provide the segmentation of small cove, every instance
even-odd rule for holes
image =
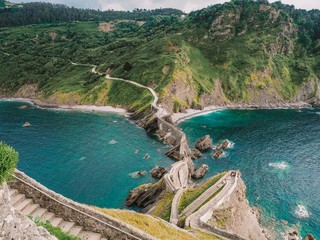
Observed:
[[[144,129],[138,127],[124,116],[111,113],[97,113],[48,109],[41,109],[25,103],[17,102],[8,102],[2,101],[0,105],[0,139],[15,148],[20,153],[20,159],[17,168],[49,188],[67,197],[79,202],[109,208],[124,208],[125,199],[129,191],[142,184],[155,181],[148,172],[157,165],[169,168],[173,162],[162,154],[169,148],[152,136],[148,135]],[[133,179],[129,174],[140,170],[146,170],[148,174],[142,177]],[[30,122],[31,127],[27,128],[21,126],[26,122]],[[22,105],[28,105],[28,109],[18,109]],[[149,152],[150,158],[146,160],[144,156]]]

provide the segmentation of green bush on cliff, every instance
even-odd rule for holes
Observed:
[[[19,155],[18,154],[14,149],[8,146],[2,142],[0,142],[0,185],[10,177],[14,170],[17,164]]]

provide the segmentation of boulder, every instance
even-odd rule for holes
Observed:
[[[203,152],[212,148],[212,140],[209,135],[207,135],[201,138],[197,141],[195,146],[199,151]]]
[[[32,125],[28,122],[24,123],[23,127],[30,127]]]
[[[217,159],[221,157],[224,153],[224,151],[220,149],[218,151],[217,149],[214,153],[213,151],[212,157],[215,159]]]
[[[191,158],[194,160],[199,158],[203,155],[202,154],[198,149],[192,149],[191,152]]]
[[[312,234],[308,234],[304,239],[305,240],[316,240],[314,236]]]
[[[227,149],[228,148],[230,144],[228,140],[224,140],[224,141],[220,143],[217,145],[217,149]]]
[[[291,232],[288,234],[288,240],[299,240],[300,239],[299,234],[295,231]]]
[[[151,170],[151,175],[153,178],[157,178],[159,179],[163,177],[168,171],[163,167],[156,167]]]
[[[198,168],[197,167],[192,175],[192,178],[198,179],[203,177],[206,173],[208,170],[208,166],[204,164],[201,164]]]

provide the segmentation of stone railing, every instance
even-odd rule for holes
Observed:
[[[38,204],[43,208],[44,208],[67,221],[75,222],[76,225],[82,226],[84,230],[99,233],[103,236],[112,239],[135,240],[140,239],[157,240],[154,237],[112,217],[95,210],[90,207],[83,204],[80,204],[73,201],[48,189],[23,173],[17,170],[16,171],[12,181],[8,183],[12,188],[16,189],[27,197],[33,199],[34,203]]]

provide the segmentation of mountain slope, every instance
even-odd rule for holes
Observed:
[[[0,81],[2,95],[14,95],[19,89],[27,84],[37,85],[39,99],[62,102],[77,99],[71,103],[83,104],[116,105],[143,111],[147,110],[152,97],[146,92],[125,84],[107,81],[91,73],[89,68],[72,66],[70,62],[87,63],[98,65],[98,70],[114,76],[133,80],[155,89],[160,95],[162,104],[170,111],[183,111],[187,108],[200,108],[207,105],[223,105],[229,103],[254,103],[263,106],[291,101],[310,101],[319,97],[320,57],[320,10],[297,10],[292,6],[284,5],[279,2],[271,4],[266,1],[240,0],[233,0],[228,3],[215,5],[191,13],[183,18],[175,14],[150,16],[143,22],[113,20],[103,24],[113,26],[110,30],[105,32],[99,31],[99,22],[68,22],[6,28],[0,28],[0,68],[1,72]]]

